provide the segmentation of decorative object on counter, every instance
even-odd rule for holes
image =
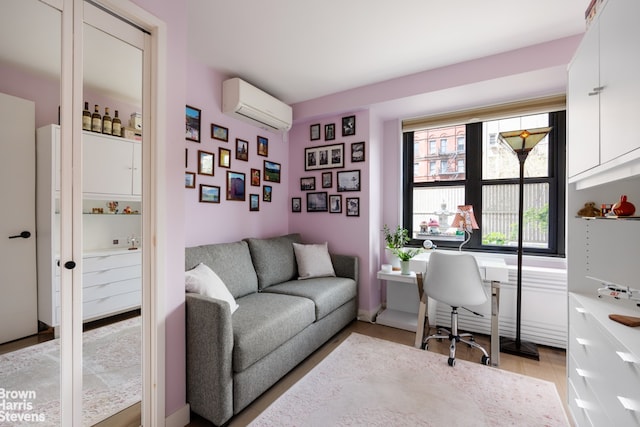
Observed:
[[[119,114],[118,110],[115,110],[114,117],[112,121],[112,135],[114,136],[121,137],[122,135],[122,125],[120,117],[119,119]]]
[[[581,217],[593,217],[600,216],[602,215],[602,211],[596,207],[596,203],[594,202],[587,202],[583,205],[585,206],[579,210],[578,209],[577,215]]]
[[[127,239],[127,241],[130,245],[129,250],[134,250],[138,249],[139,240],[136,236],[132,234]]]
[[[612,204],[601,204],[601,216],[608,216],[611,212]]]
[[[518,222],[517,277],[517,291],[516,306],[517,304],[516,335],[515,340],[505,339],[501,344],[501,351],[511,354],[539,360],[539,355],[536,344],[521,341],[521,308],[522,286],[522,274],[524,211],[524,168],[527,157],[530,151],[549,134],[551,127],[543,127],[529,130],[508,131],[499,133],[499,140],[511,150],[517,157],[519,161],[519,199]]]
[[[95,214],[103,214],[104,212],[103,208],[94,207],[93,209],[92,207],[92,213]]]
[[[618,300],[622,299],[626,299],[636,301],[640,301],[640,289],[635,289],[628,286],[617,285],[612,283],[602,283],[603,287],[597,289],[599,299],[603,296],[608,296]],[[640,302],[637,302],[636,305],[640,308]]]
[[[463,241],[459,247],[459,251],[461,251],[463,246],[469,241],[472,233],[474,229],[480,229],[475,218],[472,205],[460,205],[452,223],[451,226],[452,227],[461,229],[468,237]]]
[[[94,113],[92,114],[91,125],[91,131],[99,133],[103,132],[102,131],[102,118],[99,112],[99,106],[96,104],[94,107]]]
[[[608,317],[612,320],[613,320],[626,326],[632,327],[636,327],[640,326],[640,317],[629,316],[625,315],[617,314],[610,314]]]
[[[449,227],[448,224],[448,219],[451,214],[451,212],[447,210],[447,205],[445,201],[443,200],[440,207],[440,210],[439,210],[435,212],[438,216],[439,227],[442,227],[442,229],[439,229],[439,232],[442,233],[446,232]]]
[[[110,115],[109,114],[109,107],[105,107],[105,113],[102,119],[102,133],[105,134],[111,135],[112,133],[112,119]]]
[[[627,201],[627,195],[622,195],[619,202],[615,203],[612,207],[612,211],[615,215],[620,216],[632,216],[635,212],[635,206],[631,203]]]
[[[440,234],[440,224],[437,219],[431,218],[427,224],[427,232],[430,234]]]
[[[123,210],[123,214],[132,214],[133,212],[130,206],[126,206]]]
[[[430,240],[427,239],[423,241],[423,246],[424,248],[429,250],[430,249],[434,250],[438,247]]]
[[[410,274],[409,261],[415,256],[422,252],[422,248],[394,248],[391,252],[399,258],[401,267],[401,274],[406,275]]]
[[[387,262],[391,264],[394,270],[400,270],[400,259],[394,254],[393,250],[401,248],[410,241],[408,230],[398,225],[394,231],[391,231],[387,224],[384,224],[383,230],[386,246],[385,253],[386,251]]]
[[[142,133],[142,114],[137,112],[133,112],[135,113],[131,113],[130,117],[129,126],[133,128],[135,130],[136,134],[141,135]],[[198,140],[199,138],[200,126],[200,122],[198,118]]]
[[[109,213],[114,214],[118,212],[118,204],[120,204],[116,201],[109,201],[108,203],[107,201],[107,206],[109,209]]]
[[[87,103],[85,100],[82,120],[83,130],[87,131],[91,131],[92,123],[92,116],[90,111],[89,110],[88,101]]]

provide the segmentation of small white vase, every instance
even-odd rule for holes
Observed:
[[[411,273],[410,266],[410,261],[408,260],[406,261],[400,261],[401,267],[401,274],[404,275],[408,275]]]
[[[398,271],[401,269],[400,260],[392,251],[390,248],[385,248],[385,251],[387,263],[392,265],[392,269],[396,271]]]

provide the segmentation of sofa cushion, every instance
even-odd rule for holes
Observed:
[[[357,286],[355,281],[349,278],[333,277],[324,277],[301,280],[295,280],[272,286],[265,290],[262,294],[271,293],[276,293],[304,297],[312,300],[315,305],[315,312],[316,320],[320,320],[347,302],[356,297],[357,293]]]
[[[202,262],[192,269],[185,272],[185,291],[196,293],[227,302],[229,305],[232,314],[238,307],[238,305],[226,286],[216,273]]]
[[[294,251],[298,269],[298,279],[305,279],[317,277],[334,277],[336,276],[328,250],[328,245],[326,242],[322,244],[309,244],[305,245],[296,243],[293,243]]]
[[[272,293],[254,293],[239,299],[239,307],[233,316],[233,334],[234,338],[233,361],[233,371],[241,372],[268,354],[293,337],[314,322],[315,315],[314,304],[312,300],[295,296]]]
[[[185,270],[189,270],[201,263],[205,264],[219,276],[234,297],[238,298],[251,293],[257,292],[258,288],[258,281],[257,276],[252,264],[251,257],[247,243],[243,241],[238,242],[215,244],[186,248],[185,253]]]
[[[258,238],[251,238],[245,239],[249,246],[254,267],[258,277],[259,289],[264,289],[272,285],[291,280],[297,276],[297,266],[292,243],[299,243],[301,240],[300,234],[296,233],[278,237],[260,239]]]

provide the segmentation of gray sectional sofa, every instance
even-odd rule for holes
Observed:
[[[251,238],[236,242],[186,248],[185,270],[190,270],[202,262],[220,277],[239,306],[232,315],[229,303],[195,293],[186,294],[187,399],[192,411],[218,425],[222,425],[248,405],[340,330],[356,318],[357,308],[358,258],[353,256],[331,254],[330,258],[336,277],[318,277],[299,280],[297,264],[293,243],[300,243],[300,234],[261,239]]]

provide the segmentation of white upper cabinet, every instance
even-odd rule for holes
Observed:
[[[640,27],[637,22],[640,11],[640,2],[636,0],[616,0],[608,2],[600,17],[600,79],[602,91],[600,115],[601,137],[601,163],[605,163],[639,148],[640,140],[637,135],[637,122],[640,115],[640,81],[638,74],[640,67]]]
[[[636,0],[617,0],[607,2],[586,34],[568,70],[568,160],[567,170],[570,183],[599,174],[602,178],[591,183],[600,184],[619,177],[614,174],[609,177],[602,172],[619,169],[621,165],[637,164],[640,158],[640,139],[636,137],[635,122],[640,115],[640,79],[636,78],[640,64],[640,49],[637,44],[640,39],[640,28],[635,21],[640,13],[640,3]]]
[[[597,20],[585,35],[579,47],[568,71],[568,86],[567,95],[569,108],[568,121],[568,141],[567,172],[570,177],[597,166],[600,162],[599,94],[600,90],[599,73],[599,23]]]
[[[116,199],[129,197],[133,199],[139,198],[141,194],[141,143],[120,138],[87,132],[83,132],[83,191],[85,197],[104,198],[112,197]]]

